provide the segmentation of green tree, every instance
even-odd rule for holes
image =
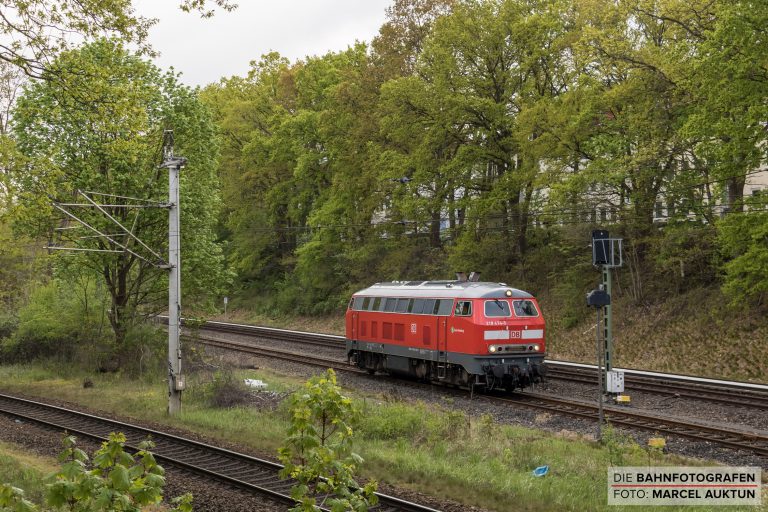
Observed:
[[[391,140],[390,153],[400,155],[400,165],[412,169],[411,195],[404,197],[401,207],[429,222],[432,246],[439,246],[441,223],[445,215],[450,227],[472,226],[458,231],[458,246],[479,248],[478,253],[504,254],[499,267],[482,269],[495,274],[506,271],[526,254],[528,243],[529,214],[542,161],[540,152],[531,141],[540,137],[542,130],[532,112],[564,91],[569,84],[567,55],[568,15],[565,2],[492,1],[488,2],[462,2],[454,5],[451,13],[438,19],[420,57],[416,75],[385,84],[382,105],[386,112],[382,126]],[[481,246],[486,240],[499,243],[492,252]],[[464,264],[477,258],[454,258]]]
[[[74,2],[66,0],[9,0],[3,2],[0,20],[0,61],[16,66],[31,78],[53,78],[58,75],[51,65],[59,52],[71,49],[73,40],[79,40],[73,34],[79,35],[88,41],[101,37],[115,37],[127,42],[137,43],[143,51],[151,51],[146,42],[149,28],[157,21],[136,15],[130,0],[81,0]],[[237,6],[227,0],[181,0],[180,5],[181,10],[198,12],[204,17],[210,17],[214,12],[210,5],[217,6],[226,10],[232,10]]]
[[[735,305],[741,306],[748,305],[764,306],[768,297],[768,276],[766,272],[768,265],[768,196],[760,195],[754,199],[749,199],[747,205],[751,211],[728,215],[717,224],[718,232],[718,246],[724,258],[725,277],[723,290]]]
[[[30,84],[18,101],[14,116],[14,129],[19,148],[28,163],[15,171],[12,182],[20,201],[14,212],[17,226],[32,236],[46,235],[53,227],[73,228],[76,224],[61,220],[52,210],[49,197],[64,202],[84,202],[78,190],[165,202],[167,197],[167,177],[158,169],[163,129],[174,129],[177,153],[190,159],[181,176],[181,218],[184,254],[183,292],[187,302],[205,305],[217,297],[227,281],[221,250],[214,231],[220,204],[215,170],[217,161],[217,141],[209,114],[192,90],[179,84],[173,74],[164,74],[152,64],[128,52],[118,41],[102,40],[61,54],[56,62],[64,71],[56,81],[41,81]],[[70,264],[80,265],[101,276],[111,299],[109,318],[117,342],[118,362],[130,356],[124,349],[125,334],[138,316],[162,310],[166,292],[164,271],[155,267],[157,258],[124,234],[115,236],[132,252],[69,254]],[[167,240],[167,215],[164,209],[109,207],[104,209],[160,255]],[[99,250],[117,249],[108,241],[82,229],[63,230],[61,243]],[[82,208],[76,214],[103,233],[114,234],[121,231],[95,208]],[[106,204],[121,202],[142,204],[133,200],[98,196]]]
[[[304,388],[293,395],[290,404],[291,424],[285,444],[279,451],[280,460],[285,466],[281,473],[284,478],[293,478],[298,482],[290,494],[298,503],[293,511],[314,511],[324,507],[334,511],[363,511],[376,504],[376,483],[372,481],[360,488],[354,480],[354,474],[363,460],[351,450],[355,424],[359,414],[351,399],[343,395],[341,388],[337,385],[335,372],[329,368],[324,374],[314,377],[305,384]]]
[[[449,13],[456,0],[395,0],[386,11],[386,21],[380,28],[378,34],[371,43],[374,61],[376,65],[374,69],[382,73],[382,77],[386,79],[412,75],[416,68],[417,60],[423,48],[424,43],[431,31],[436,19]]]
[[[768,106],[765,99],[768,95],[768,62],[763,35],[768,18],[768,7],[762,1],[741,0],[710,2],[673,2],[667,16],[686,28],[688,36],[694,43],[679,67],[680,80],[690,97],[692,106],[690,115],[681,132],[696,142],[696,155],[711,167],[708,175],[715,183],[715,199],[723,203],[728,211],[739,212],[744,210],[744,187],[749,175],[766,162],[765,143],[766,139],[765,120],[768,116]]]

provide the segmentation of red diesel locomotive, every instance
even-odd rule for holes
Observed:
[[[377,283],[354,294],[346,313],[346,345],[349,361],[372,373],[378,371],[410,375],[420,379],[445,382],[460,386],[485,386],[487,390],[503,388],[508,391],[528,386],[542,377],[545,352],[545,323],[535,298],[528,293],[508,286],[504,283],[478,282],[461,279],[454,281],[421,281]]]

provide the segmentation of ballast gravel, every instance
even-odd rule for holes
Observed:
[[[477,396],[470,398],[469,393],[438,386],[428,386],[401,380],[394,384],[391,379],[374,376],[370,377],[341,372],[338,379],[344,386],[367,393],[408,401],[421,401],[439,407],[463,411],[472,417],[489,414],[499,423],[517,425],[540,429],[567,437],[595,440],[596,426],[594,421],[551,413],[546,413],[522,406],[495,403]],[[632,410],[657,415],[749,430],[768,432],[768,411],[641,392],[632,392]],[[759,466],[768,470],[768,459],[748,452],[726,448],[716,443],[675,436],[665,436],[667,443],[666,452],[737,466]],[[255,356],[207,347],[206,351],[236,365],[265,367],[292,375],[307,377],[321,373],[320,369],[298,363]],[[312,346],[290,341],[283,342],[244,335],[216,333],[210,332],[212,336],[290,351],[343,360],[345,356],[342,348]],[[595,401],[597,396],[596,386],[552,379],[536,385],[535,392],[561,397]],[[629,435],[641,446],[646,446],[649,438],[657,436],[652,432],[632,429],[617,428],[621,433]]]
[[[285,505],[208,480],[168,465],[163,465],[166,472],[166,484],[163,493],[168,503],[172,498],[188,493],[192,493],[194,510],[198,512],[274,512],[287,510]],[[61,438],[63,434],[56,430],[6,416],[0,414],[0,440],[11,443],[37,455],[56,459],[62,450]],[[91,455],[100,447],[100,443],[84,438],[78,438],[77,445]],[[59,401],[59,405],[73,408],[71,404]]]
[[[339,371],[339,381],[344,386],[386,400],[423,402],[439,408],[462,411],[474,419],[489,413],[498,423],[517,425],[544,430],[568,438],[593,440],[597,426],[592,421],[493,402],[480,396],[470,397],[468,392],[404,381],[395,382],[383,376],[362,376]],[[768,429],[768,412],[700,401],[637,392],[632,394],[633,409],[652,413],[764,430]],[[195,511],[269,511],[286,510],[285,506],[167,466],[167,481],[165,492],[167,499],[190,491],[194,496]],[[61,450],[60,434],[48,429],[0,415],[0,439],[23,447],[40,455],[56,457]],[[734,465],[754,465],[768,469],[768,459],[745,452],[724,448],[714,443],[700,442],[674,436],[667,438],[667,452]],[[269,368],[279,373],[305,378],[322,373],[322,369],[293,362],[272,359],[205,347],[206,361],[225,366],[229,365],[245,368]],[[212,333],[201,334],[238,341],[341,360],[345,358],[341,348],[310,346],[294,342],[277,342],[243,335]],[[481,509],[425,495],[409,489],[395,488],[380,484],[378,491],[449,512],[483,512]],[[123,420],[263,458],[274,460],[274,455],[164,425],[109,415],[118,420]],[[597,395],[594,387],[585,384],[554,380],[537,385],[536,392],[593,401]],[[653,433],[641,431],[619,429],[644,446]],[[104,416],[104,413],[57,400],[44,400],[58,405]],[[86,440],[78,440],[79,446],[91,454],[99,444]]]

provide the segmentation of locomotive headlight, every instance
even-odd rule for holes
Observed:
[[[539,351],[540,347],[538,344],[534,344],[536,345],[533,345],[533,350],[535,351]]]
[[[508,290],[510,289],[506,290],[505,294],[507,297],[511,297],[513,293],[512,290]]]
[[[494,345],[490,345],[488,349],[490,353],[495,353],[497,351],[497,347]]]

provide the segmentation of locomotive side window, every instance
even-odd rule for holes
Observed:
[[[374,298],[373,303],[371,309],[373,311],[380,311],[381,309],[382,298],[378,297]]]
[[[348,308],[351,309],[353,309],[354,299],[355,298],[351,298],[349,302]]]
[[[362,310],[368,310],[370,305],[371,299],[370,297],[365,297],[363,301]]]
[[[472,301],[459,301],[456,305],[455,312],[455,316],[472,316]]]
[[[440,316],[450,316],[453,305],[453,299],[442,299],[438,301],[438,305],[436,314]]]
[[[423,299],[415,299],[413,305],[411,312],[414,314],[422,314],[423,312],[425,300]]]
[[[484,305],[486,317],[510,317],[511,313],[509,303],[505,300],[494,299],[496,300],[491,300],[485,301]]]
[[[433,312],[435,307],[436,301],[435,299],[425,299],[425,303],[423,311],[423,314],[427,314],[429,315],[434,314]]]
[[[353,300],[352,310],[362,310],[362,307],[364,299],[363,297],[355,297]]]
[[[398,299],[395,312],[399,313],[405,313],[407,310],[409,299],[401,298],[402,299]]]
[[[387,312],[394,312],[396,307],[397,299],[393,298],[387,298],[386,301],[384,311]]]
[[[534,317],[538,316],[538,312],[535,306],[532,301],[528,300],[514,300],[513,304],[515,315],[519,317]]]

